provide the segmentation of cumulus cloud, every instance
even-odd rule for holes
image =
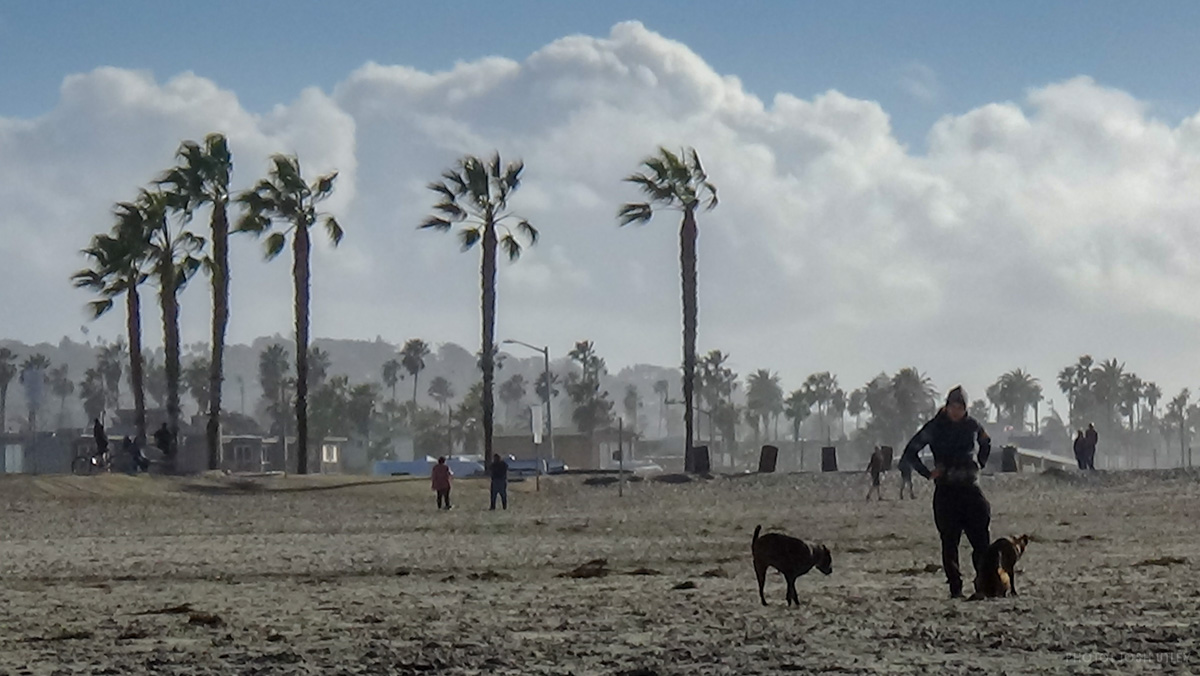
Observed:
[[[542,242],[501,272],[499,335],[566,348],[576,339],[592,338],[611,364],[679,362],[678,214],[661,212],[647,226],[616,227],[616,208],[639,195],[622,181],[655,146],[696,146],[720,191],[721,206],[700,216],[700,348],[730,350],[737,369],[776,368],[793,384],[810,371],[835,370],[850,387],[881,370],[916,364],[942,385],[964,380],[976,393],[1000,371],[1020,366],[1034,370],[1053,391],[1054,370],[1084,352],[1120,357],[1144,376],[1178,388],[1197,376],[1178,365],[1196,362],[1198,247],[1193,223],[1200,210],[1200,114],[1175,124],[1156,119],[1145,102],[1084,77],[1031,88],[1020,102],[998,102],[942,119],[930,130],[927,153],[915,155],[896,139],[881,105],[830,91],[807,100],[782,92],[766,102],[746,92],[736,77],[717,73],[689,48],[635,23],[622,23],[607,36],[562,38],[520,61],[491,57],[432,74],[401,65],[365,64],[328,93],[309,89],[261,116],[243,110],[234,92],[187,72],[160,83],[145,73],[103,68],[66,79],[57,107],[34,119],[0,119],[0,192],[8,237],[0,239],[0,307],[15,338],[48,339],[77,330],[85,298],[65,282],[89,236],[109,225],[109,208],[168,165],[178,141],[220,129],[231,137],[241,187],[259,177],[271,152],[298,152],[307,172],[342,171],[336,198],[328,204],[347,227],[342,250],[319,249],[314,269],[314,335],[473,342],[478,334],[478,256],[460,253],[453,237],[414,228],[435,200],[424,186],[464,152],[525,159],[527,170],[513,207],[542,231]],[[287,263],[261,264],[257,244],[241,240],[234,273],[234,339],[288,331],[291,305]],[[208,306],[205,292],[191,288],[184,299],[187,339],[203,339]],[[913,69],[908,75],[936,94],[936,75]],[[101,326],[110,336],[119,332],[119,317]]]

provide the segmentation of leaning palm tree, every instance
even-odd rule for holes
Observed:
[[[149,235],[149,258],[153,276],[159,287],[159,298],[163,321],[165,364],[167,383],[167,415],[171,438],[170,448],[166,449],[168,460],[172,465],[176,461],[181,413],[181,392],[182,369],[178,295],[202,266],[201,254],[205,246],[205,240],[187,230],[183,222],[173,226],[169,216],[170,196],[162,192],[142,191],[137,207],[143,212]]]
[[[425,358],[432,353],[429,347],[422,339],[409,339],[404,345],[400,352],[401,358],[401,363],[406,371],[413,377],[413,385],[412,408],[415,412],[418,390],[419,374],[426,367]]]
[[[16,363],[17,355],[8,348],[0,348],[0,435],[7,431],[7,402],[8,390],[12,381],[18,374]]]
[[[438,194],[439,202],[433,206],[438,215],[429,216],[419,228],[449,231],[457,224],[461,225],[458,233],[463,251],[469,250],[480,242],[482,250],[481,278],[482,296],[482,339],[480,365],[483,372],[482,393],[482,408],[485,457],[491,458],[493,449],[495,359],[495,336],[497,252],[502,247],[511,262],[517,260],[522,252],[522,246],[518,233],[528,239],[530,245],[537,244],[538,232],[528,221],[515,217],[509,209],[509,201],[519,186],[523,163],[519,161],[502,166],[498,152],[487,162],[471,155],[461,158],[454,169],[443,172],[442,181],[431,182],[427,187]],[[515,230],[507,227],[504,222],[511,218],[517,219]]]
[[[337,176],[336,171],[318,178],[309,185],[302,176],[299,160],[295,156],[275,155],[267,178],[259,181],[253,189],[238,196],[237,200],[246,210],[238,224],[237,231],[261,235],[271,230],[278,220],[284,224],[284,230],[271,232],[266,241],[266,256],[268,260],[276,258],[285,248],[288,233],[292,236],[296,350],[296,402],[298,457],[297,473],[304,474],[308,472],[308,412],[307,407],[309,371],[309,347],[311,228],[321,221],[333,246],[339,244],[344,233],[334,216],[319,212],[316,206],[332,194]]]
[[[218,469],[220,455],[220,419],[223,373],[223,362],[229,313],[229,288],[230,272],[228,256],[229,228],[228,212],[230,175],[232,171],[232,157],[224,134],[215,133],[207,136],[202,146],[194,141],[184,141],[177,152],[179,164],[159,179],[158,184],[166,187],[172,196],[174,206],[190,221],[195,209],[211,204],[210,228],[212,250],[205,262],[212,279],[212,332],[209,380],[207,388],[208,401],[200,404],[201,410],[207,407],[206,439],[209,469]]]
[[[627,177],[625,181],[636,184],[650,198],[648,202],[624,204],[617,214],[621,226],[633,223],[645,224],[651,219],[656,208],[678,210],[683,213],[680,231],[680,252],[683,306],[683,384],[685,427],[685,470],[692,470],[693,416],[693,404],[696,367],[696,339],[698,318],[697,295],[697,262],[696,245],[698,234],[695,212],[698,208],[713,209],[718,203],[715,186],[709,182],[697,152],[693,148],[678,155],[665,148],[659,148],[658,154],[645,159],[643,165],[647,171]]]
[[[138,436],[146,438],[146,396],[142,342],[141,310],[139,287],[150,277],[150,258],[149,215],[139,204],[128,202],[117,204],[115,212],[117,221],[110,233],[94,236],[89,247],[82,251],[91,266],[75,273],[71,278],[75,287],[93,290],[99,296],[88,304],[94,318],[99,318],[112,308],[117,297],[124,295],[126,303],[126,327],[129,345],[130,368],[129,373],[135,408],[135,425]],[[97,370],[102,379],[105,375]]]

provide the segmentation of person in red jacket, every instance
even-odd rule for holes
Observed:
[[[432,489],[437,493],[437,504],[438,508],[447,510],[451,509],[450,499],[451,485],[451,478],[453,474],[450,467],[446,463],[446,459],[444,456],[438,458],[437,464],[433,467],[431,477]]]

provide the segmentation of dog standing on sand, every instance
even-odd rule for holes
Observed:
[[[988,548],[983,558],[975,584],[976,591],[968,600],[978,600],[984,598],[994,598],[1018,595],[1015,586],[1015,566],[1021,557],[1029,542],[1028,534],[1014,537],[996,539]]]
[[[787,584],[787,603],[799,605],[799,601],[795,586],[795,580],[815,567],[826,575],[832,574],[832,559],[829,549],[823,545],[811,546],[796,538],[778,533],[768,533],[759,537],[762,528],[759,524],[754,530],[752,542],[753,564],[757,578],[760,598],[763,606],[767,605],[764,593],[764,586],[768,568],[773,567],[785,576]]]

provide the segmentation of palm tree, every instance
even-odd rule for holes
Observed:
[[[420,372],[426,367],[425,358],[432,353],[429,347],[422,339],[408,339],[401,350],[401,363],[406,371],[413,377],[413,385],[412,408],[416,410],[419,376]]]
[[[9,386],[18,373],[16,363],[17,355],[8,348],[0,348],[0,435],[7,430],[7,399]]]
[[[638,419],[638,409],[641,405],[640,400],[640,396],[636,385],[632,384],[627,384],[623,400],[623,406],[628,432],[634,435],[637,435]]]
[[[523,163],[519,161],[503,166],[497,152],[488,163],[473,156],[463,156],[454,168],[443,173],[443,180],[430,183],[427,188],[437,193],[439,200],[434,209],[439,215],[428,216],[419,228],[450,231],[456,223],[462,225],[458,233],[463,252],[473,248],[476,243],[481,243],[482,331],[481,364],[483,373],[482,392],[482,408],[485,458],[493,455],[493,420],[494,412],[496,281],[498,248],[503,248],[510,261],[517,261],[523,248],[516,232],[528,238],[530,245],[536,244],[539,232],[524,219],[518,219],[515,233],[503,223],[513,216],[509,210],[509,199],[519,187]]]
[[[230,197],[229,185],[232,168],[232,157],[224,134],[215,133],[206,136],[203,146],[191,140],[182,143],[177,153],[180,164],[167,172],[158,182],[160,186],[166,186],[173,197],[172,202],[190,220],[195,210],[207,204],[211,204],[210,229],[213,250],[206,260],[212,281],[212,330],[208,401],[200,404],[201,410],[208,405],[208,419],[206,430],[209,469],[218,469],[220,456],[220,418],[223,376],[223,360],[229,314],[229,292],[230,270],[228,257],[229,225],[227,210]]]
[[[1190,394],[1189,389],[1185,388],[1168,404],[1164,422],[1177,424],[1181,453],[1181,466],[1185,465],[1186,452],[1185,448],[1187,439],[1188,405]]]
[[[826,432],[827,441],[831,440],[831,430],[828,424],[827,415],[834,399],[834,395],[838,388],[837,378],[829,372],[811,374],[804,382],[803,388],[809,395],[810,401],[816,405],[821,428]]]
[[[200,357],[193,359],[182,371],[182,381],[185,388],[195,401],[197,405],[197,410],[202,414],[211,401],[209,389],[211,385],[211,366],[208,357]],[[220,464],[220,454],[216,459],[218,468]]]
[[[661,437],[665,433],[665,429],[667,417],[667,408],[669,396],[669,382],[665,379],[660,379],[655,382],[653,386],[653,390],[655,394],[659,399],[659,433]]]
[[[513,409],[525,396],[527,385],[523,375],[519,374],[515,374],[499,386],[499,397],[506,407],[506,417],[510,423],[514,420]]]
[[[849,396],[847,404],[847,410],[849,414],[855,418],[855,431],[861,427],[861,415],[866,409],[866,394],[864,388],[859,388],[852,391]]]
[[[771,416],[775,414],[776,410],[782,410],[784,398],[779,376],[766,369],[758,369],[747,378],[747,411],[754,427],[755,445],[759,445],[760,439],[759,425],[763,427],[763,436],[765,436],[767,423]]]
[[[440,410],[445,411],[447,416],[447,430],[446,434],[447,448],[447,453],[453,454],[453,424],[452,420],[454,412],[452,408],[448,406],[449,401],[456,395],[451,384],[445,377],[438,376],[431,381],[428,394],[438,405]],[[486,459],[491,457],[486,455]]]
[[[134,400],[136,434],[143,439],[146,435],[145,388],[143,364],[140,294],[138,289],[150,276],[150,214],[139,204],[126,202],[117,204],[115,211],[117,222],[110,233],[95,236],[83,253],[90,261],[91,267],[76,272],[71,278],[75,287],[88,289],[97,293],[98,298],[88,304],[95,320],[113,308],[114,299],[124,294],[126,302],[126,324],[130,365],[129,373]]]
[[[392,401],[396,401],[396,388],[402,377],[400,372],[402,367],[400,362],[395,359],[391,359],[383,364],[382,369],[382,378],[384,386],[390,388],[392,393]]]
[[[65,418],[66,414],[65,409],[67,398],[74,393],[75,386],[68,376],[68,367],[65,363],[58,367],[54,368],[49,371],[47,383],[52,394],[60,400],[60,409],[58,419],[57,427],[61,428],[65,426]]]
[[[97,355],[97,367],[104,379],[107,392],[107,408],[115,411],[119,409],[120,403],[120,381],[124,370],[123,363],[127,356],[127,350],[123,339],[119,338],[111,344],[100,344]]]
[[[693,417],[693,404],[696,373],[696,345],[698,318],[697,261],[696,247],[698,235],[695,213],[698,208],[713,209],[718,203],[716,188],[708,179],[695,149],[685,150],[679,155],[661,146],[656,155],[644,159],[642,165],[646,171],[628,176],[625,181],[637,185],[648,198],[647,202],[624,204],[618,212],[618,218],[621,226],[633,223],[645,224],[651,220],[655,208],[681,211],[680,246],[683,315],[683,384],[685,427],[685,471],[692,471]]]
[[[288,362],[289,358],[288,352],[284,346],[276,343],[269,346],[259,355],[259,381],[265,397],[272,402],[272,407],[278,434],[286,445],[287,395],[287,387],[290,377]]]
[[[159,297],[163,320],[165,362],[167,381],[167,415],[172,442],[167,452],[168,462],[173,463],[177,455],[181,410],[180,396],[181,374],[181,349],[178,295],[202,265],[200,255],[205,245],[205,240],[188,231],[183,224],[172,228],[168,213],[171,197],[165,193],[142,191],[137,205],[144,215],[149,237],[148,255],[153,275],[159,286]]]
[[[900,369],[893,377],[891,384],[895,402],[898,430],[903,435],[910,435],[915,432],[922,418],[936,408],[937,392],[930,379],[911,367]]]
[[[309,348],[308,365],[308,387],[311,389],[321,386],[325,382],[332,364],[331,357],[327,351],[315,346]]]
[[[79,394],[88,420],[100,419],[104,413],[106,395],[103,377],[97,368],[89,368],[85,373],[84,379],[79,383]]]
[[[343,236],[342,228],[333,216],[319,212],[317,206],[332,194],[337,171],[317,178],[311,185],[304,180],[299,161],[295,156],[275,155],[267,178],[259,181],[252,190],[240,194],[236,200],[246,209],[238,224],[237,231],[261,235],[271,230],[277,220],[284,223],[285,230],[271,232],[266,241],[266,256],[268,260],[276,258],[286,246],[288,233],[292,235],[296,361],[296,405],[298,452],[298,474],[308,473],[308,448],[309,324],[311,300],[311,234],[310,229],[321,221],[333,246],[339,244]]]
[[[1158,404],[1161,400],[1163,395],[1161,388],[1156,384],[1152,382],[1147,382],[1144,386],[1142,397],[1146,400],[1152,422],[1156,417],[1156,409]]]
[[[38,428],[38,415],[44,399],[46,372],[51,364],[48,358],[39,353],[29,356],[22,364],[19,379],[24,389],[28,410],[28,424],[30,433],[36,435]]]
[[[800,431],[802,423],[811,413],[812,400],[811,393],[803,389],[798,389],[789,394],[785,401],[784,415],[791,421],[792,427],[794,448],[799,456],[800,469],[803,470],[803,455],[800,451]]]
[[[1016,369],[1002,375],[988,390],[988,396],[998,408],[1008,412],[1009,420],[1020,429],[1025,429],[1026,409],[1033,408],[1034,412],[1035,426],[1039,425],[1038,416],[1038,404],[1043,398],[1039,380],[1022,369]]]

